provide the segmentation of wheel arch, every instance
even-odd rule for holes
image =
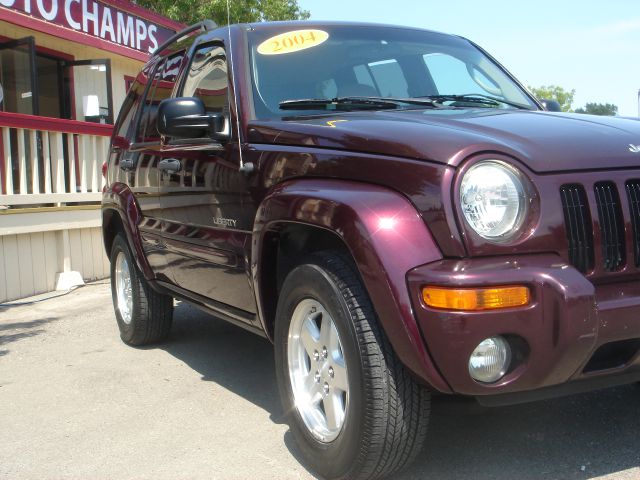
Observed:
[[[441,254],[424,222],[410,202],[397,192],[379,186],[348,181],[316,179],[302,179],[286,182],[278,186],[261,202],[255,219],[252,246],[252,275],[260,320],[267,334],[271,339],[280,282],[288,267],[282,263],[283,254],[287,262],[294,265],[296,256],[311,253],[317,245],[324,249],[338,248],[346,252],[353,260],[378,315],[381,324],[401,362],[426,383],[443,392],[451,391],[431,360],[417,324],[406,284],[406,273],[414,267],[442,259]],[[307,241],[298,237],[287,240],[292,234],[301,232],[308,236]],[[299,244],[292,255],[287,254],[287,241],[291,245]]]
[[[124,233],[136,263],[146,280],[152,280],[154,275],[144,253],[138,225],[142,217],[139,207],[131,190],[124,184],[116,183],[104,192],[102,204],[102,224],[103,240],[107,256],[111,256],[111,248],[116,235],[120,232]]]
[[[121,232],[126,234],[126,232],[119,212],[113,208],[106,208],[102,210],[102,224],[103,242],[107,257],[110,257],[113,243],[117,234]]]
[[[341,251],[351,256],[348,246],[344,242],[342,238],[333,231],[314,224],[297,222],[283,219],[269,223],[269,229],[265,231],[260,247],[260,265],[256,268],[257,280],[256,284],[260,286],[260,296],[262,300],[262,310],[263,326],[269,338],[273,340],[274,324],[277,304],[281,286],[289,272],[299,264],[302,259],[315,252],[322,251]]]

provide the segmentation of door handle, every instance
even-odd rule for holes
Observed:
[[[164,159],[158,162],[158,169],[170,172],[177,172],[181,170],[181,164],[180,160],[176,159]]]
[[[126,153],[121,156],[119,164],[120,168],[125,171],[129,170],[133,170],[136,168],[137,158],[137,153]]]

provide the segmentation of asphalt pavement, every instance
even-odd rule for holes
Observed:
[[[121,343],[112,309],[108,283],[104,282],[86,286],[63,296],[20,305],[0,306],[0,479],[59,479],[303,479],[316,478],[300,463],[298,451],[283,420],[275,383],[272,348],[269,342],[179,302],[176,307],[174,325],[169,341],[153,348],[131,348]],[[513,407],[484,408],[469,400],[442,396],[434,398],[429,436],[422,455],[398,480],[421,479],[640,479],[640,387],[635,385]]]

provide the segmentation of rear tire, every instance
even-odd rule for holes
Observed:
[[[414,460],[421,450],[426,431],[430,409],[430,393],[417,383],[398,360],[378,323],[374,309],[350,259],[338,253],[315,254],[290,272],[284,280],[278,303],[275,327],[275,352],[277,380],[284,411],[293,435],[308,465],[323,477],[331,479],[365,479],[380,478],[392,475]]]
[[[111,265],[111,287],[113,304],[121,338],[128,345],[140,346],[160,342],[168,336],[171,327],[173,310],[173,297],[154,291],[138,270],[131,254],[126,239],[122,234],[117,234],[112,247],[110,259]]]

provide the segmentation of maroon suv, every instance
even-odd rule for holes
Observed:
[[[217,28],[209,21],[184,30],[159,48],[136,79],[122,107],[113,135],[102,207],[104,239],[111,262],[113,302],[123,341],[136,346],[162,340],[169,334],[175,297],[274,341],[278,387],[290,426],[308,466],[327,478],[375,478],[392,475],[419,454],[428,422],[430,392],[475,396],[482,404],[508,404],[640,380],[640,123],[630,120],[548,112],[496,60],[465,38],[416,29],[349,23],[265,23]]]

